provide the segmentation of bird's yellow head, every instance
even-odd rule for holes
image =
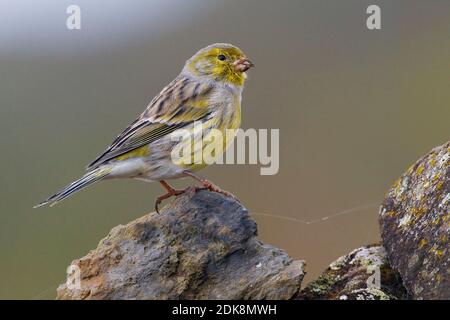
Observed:
[[[246,71],[254,65],[250,61],[240,49],[230,44],[220,43],[216,43],[200,50],[191,58],[187,61],[184,70],[187,72],[197,76],[205,77],[211,80],[229,83],[237,86],[241,86],[244,84],[246,77]]]

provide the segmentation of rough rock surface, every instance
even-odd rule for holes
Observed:
[[[383,244],[387,251],[390,263],[394,269],[398,270],[409,293],[416,299],[450,299],[450,261],[449,242],[450,220],[450,141],[443,145],[434,149],[428,154],[419,160],[398,180],[387,194],[380,210],[380,222]]]
[[[402,284],[399,274],[392,270],[388,262],[385,249],[379,245],[370,245],[355,250],[348,254],[339,258],[326,269],[318,279],[308,284],[295,298],[305,300],[321,300],[325,299],[338,300],[382,300],[403,299],[407,298],[406,291]]]
[[[236,201],[216,193],[205,191],[196,192],[192,190],[178,197],[163,209],[160,214],[150,213],[124,226],[120,225],[112,229],[108,236],[100,242],[97,248],[82,258],[72,262],[71,269],[80,271],[80,286],[63,284],[57,290],[57,299],[253,299],[289,299],[298,292],[305,273],[303,261],[294,261],[282,250],[261,243],[256,239],[257,228],[246,209]]]

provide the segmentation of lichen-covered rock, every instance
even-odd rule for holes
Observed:
[[[79,275],[79,281],[72,276],[68,283],[60,285],[57,291],[57,299],[288,299],[298,292],[305,273],[303,261],[294,261],[282,250],[259,242],[256,237],[257,227],[247,211],[239,202],[217,193],[191,190],[185,194],[179,196],[162,210],[161,214],[151,213],[124,226],[120,225],[112,229],[108,236],[99,243],[98,247],[83,258],[73,261],[70,269]]]
[[[394,269],[398,270],[409,293],[416,299],[450,299],[450,258],[449,245],[450,217],[450,142],[436,148],[419,160],[398,180],[387,194],[380,210],[380,222],[383,244],[387,251],[390,262]]]
[[[379,245],[371,245],[357,249],[346,255],[341,257],[331,264],[328,269],[323,272],[318,279],[308,284],[295,298],[303,300],[381,300],[403,299],[407,298],[406,291],[402,284],[399,274],[392,270],[388,262],[385,249]]]

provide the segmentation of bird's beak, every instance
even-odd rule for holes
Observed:
[[[235,61],[233,64],[235,71],[241,72],[245,72],[246,71],[252,67],[254,67],[254,65],[251,61],[244,57],[245,58],[241,58]]]

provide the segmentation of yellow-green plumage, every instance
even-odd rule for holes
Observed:
[[[196,163],[184,165],[174,163],[171,158],[171,152],[178,144],[187,144],[188,140],[174,141],[170,136],[180,130],[187,130],[192,131],[195,123],[201,122],[204,132],[208,133],[210,129],[217,129],[225,134],[226,129],[238,129],[241,121],[241,96],[246,76],[245,72],[251,65],[241,50],[234,46],[227,44],[214,44],[199,51],[187,61],[181,73],[154,98],[142,114],[116,138],[108,148],[88,166],[89,172],[82,178],[71,184],[77,184],[91,174],[103,173],[91,181],[83,182],[81,187],[71,192],[69,186],[44,201],[40,205],[58,202],[84,187],[101,179],[110,178],[132,178],[153,181],[176,178],[182,176],[185,170],[197,170],[204,167],[206,163]],[[192,156],[204,150],[193,148]],[[232,142],[225,141],[223,151]]]
[[[197,54],[188,62],[188,66],[197,76],[201,76],[205,71],[210,72],[214,76],[216,81],[230,83],[237,86],[243,86],[246,77],[244,73],[238,73],[234,71],[228,61],[235,61],[244,56],[241,50],[235,47],[219,48],[221,47],[212,47],[207,50],[203,50]],[[221,54],[225,55],[227,60],[221,61],[217,61],[217,57]]]

